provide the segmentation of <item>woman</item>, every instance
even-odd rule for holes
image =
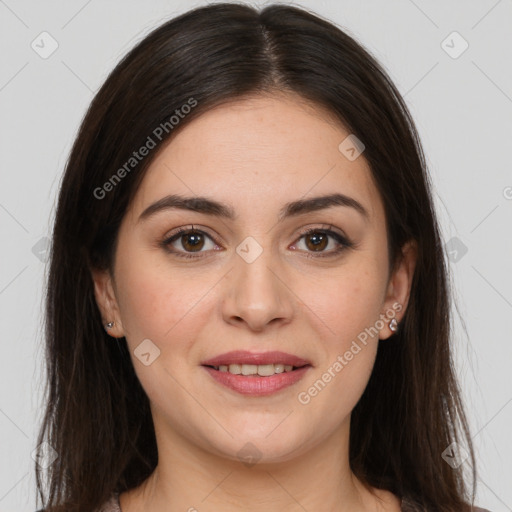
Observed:
[[[39,492],[45,511],[109,510],[118,512],[192,510],[466,511],[474,510],[475,458],[450,355],[450,301],[444,256],[421,145],[405,103],[379,64],[354,40],[327,21],[296,7],[273,5],[260,10],[237,4],[217,4],[191,11],[156,28],[121,61],[94,98],[73,146],[61,187],[55,221],[47,297],[48,401],[38,442],[47,441],[58,456],[48,470],[48,494],[44,494],[42,469],[35,467]],[[462,476],[468,465],[472,472],[472,494]]]

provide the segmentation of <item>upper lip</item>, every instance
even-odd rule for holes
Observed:
[[[261,365],[277,363],[299,367],[312,364],[309,361],[294,355],[279,351],[261,352],[251,352],[243,350],[238,350],[224,353],[213,358],[206,360],[201,363],[203,365],[216,366],[234,364],[244,364]]]

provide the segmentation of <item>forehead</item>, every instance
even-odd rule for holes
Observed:
[[[340,152],[339,145],[351,134],[324,109],[306,102],[299,97],[291,95],[266,95],[246,98],[216,107],[187,124],[160,152],[149,167],[132,204],[132,213],[137,216],[151,203],[171,193],[211,197],[231,205],[241,214],[272,210],[277,212],[284,203],[306,197],[339,192],[352,197],[364,205],[372,217],[383,213],[380,197],[371,177],[369,166],[363,156],[351,161]]]

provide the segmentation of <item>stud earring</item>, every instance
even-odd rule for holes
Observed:
[[[389,327],[391,331],[396,332],[398,328],[398,323],[396,319],[394,317],[389,323]]]
[[[106,330],[111,329],[114,325],[114,321],[112,321],[105,324],[105,328]]]

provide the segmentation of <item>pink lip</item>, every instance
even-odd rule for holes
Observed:
[[[218,382],[231,389],[245,395],[252,395],[256,396],[269,395],[295,383],[298,382],[312,366],[308,365],[292,371],[273,375],[268,377],[235,375],[228,372],[222,372],[208,366],[204,366],[205,370]]]
[[[234,364],[247,364],[260,365],[278,363],[299,367],[312,364],[309,361],[290,354],[278,351],[262,352],[258,353],[246,351],[231,351],[202,362],[202,366],[216,366]],[[265,379],[271,378],[273,377],[265,377]]]

